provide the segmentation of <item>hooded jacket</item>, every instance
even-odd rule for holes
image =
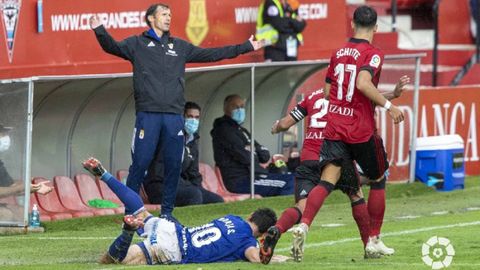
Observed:
[[[200,48],[184,40],[170,36],[169,32],[164,33],[159,41],[146,31],[138,36],[132,36],[118,42],[113,39],[102,25],[94,29],[95,34],[98,41],[105,52],[122,58],[131,62],[133,67],[133,82],[135,105],[136,111],[155,112],[182,114],[185,102],[184,96],[185,84],[185,63],[202,62],[212,62],[235,57],[241,54],[253,51],[253,47],[248,40],[242,44],[215,48]]]

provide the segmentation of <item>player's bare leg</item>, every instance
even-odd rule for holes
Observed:
[[[306,203],[305,209],[300,224],[292,230],[293,238],[293,245],[292,252],[294,261],[299,262],[303,260],[304,254],[304,246],[309,228],[314,218],[322,206],[325,199],[334,188],[340,177],[341,173],[341,167],[330,163],[323,168],[320,182],[309,194]]]

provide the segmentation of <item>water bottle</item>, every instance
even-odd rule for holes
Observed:
[[[33,227],[39,227],[40,225],[40,215],[37,204],[34,204],[32,210],[31,215],[30,226]]]

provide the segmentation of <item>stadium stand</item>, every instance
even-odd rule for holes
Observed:
[[[238,194],[229,192],[225,187],[222,179],[218,177],[218,176],[215,172],[210,165],[203,163],[199,163],[199,170],[203,177],[202,186],[206,189],[219,195],[224,198],[225,202],[240,201],[245,200],[250,198],[250,194]],[[255,198],[261,198],[261,196],[256,195]]]
[[[53,220],[60,219],[65,219],[75,217],[85,217],[94,216],[93,212],[87,211],[78,211],[70,210],[64,207],[61,203],[58,196],[56,189],[54,189],[49,193],[38,197],[35,195],[36,200],[37,198],[38,205],[41,211],[47,211]],[[33,183],[36,183],[47,180],[44,178],[38,177],[33,179]]]
[[[8,196],[0,199],[0,203],[5,204],[13,205],[17,205],[17,203],[15,197],[15,196],[11,195],[13,196]]]
[[[221,191],[226,191],[224,192],[228,195],[238,196],[239,195],[243,196],[246,194],[240,194],[229,192],[226,188],[223,181],[219,167],[215,166],[215,175],[217,176],[217,180]],[[260,199],[263,197],[260,195],[255,194],[253,198]],[[264,163],[266,167],[269,163]],[[243,199],[240,200],[244,200],[243,197],[239,197]],[[262,166],[264,165],[262,164],[261,164]],[[251,195],[249,194],[248,194],[249,196]]]
[[[60,199],[60,201],[65,208],[76,211],[88,211],[92,212],[95,216],[104,215],[110,215],[116,213],[111,209],[97,209],[89,207],[83,203],[81,198],[75,185],[71,179],[65,176],[54,176],[54,185]]]
[[[28,209],[32,209],[34,204],[36,204],[38,207],[40,214],[40,221],[42,222],[54,220],[52,217],[55,216],[56,213],[54,213],[48,212],[43,209],[40,207],[38,202],[35,194],[31,194],[30,197],[30,208]],[[57,218],[57,220],[61,219],[65,219],[72,218],[72,215],[67,213],[57,213],[59,218]]]
[[[98,188],[98,187],[95,182],[90,175],[84,174],[77,174],[74,178],[74,182],[77,189],[84,204],[88,205],[88,201],[90,200],[99,199],[103,199]],[[124,208],[118,207],[120,208],[114,208],[110,209],[113,210],[115,214],[120,214],[124,212]]]
[[[113,202],[119,205],[122,205],[118,208],[115,209],[120,209],[122,214],[124,212],[125,208],[120,200],[114,193],[107,185],[106,183],[97,178],[95,181],[98,188],[103,199],[112,201]],[[115,210],[118,211],[120,210]]]

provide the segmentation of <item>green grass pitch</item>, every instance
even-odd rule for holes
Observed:
[[[246,262],[188,265],[153,266],[165,269],[235,269],[296,269],[300,270],[315,269],[431,269],[422,262],[421,245],[433,236],[445,237],[450,240],[456,252],[451,265],[446,269],[480,269],[480,177],[469,177],[466,181],[466,189],[452,192],[437,192],[419,183],[409,184],[393,184],[387,186],[387,208],[384,225],[382,230],[384,243],[396,249],[395,255],[378,259],[364,260],[362,246],[356,226],[351,215],[351,209],[347,197],[338,191],[332,193],[319,213],[308,234],[305,256],[303,263],[288,262],[281,264],[255,265]],[[43,223],[46,233],[11,236],[0,236],[0,269],[152,269],[152,266],[99,265],[96,261],[120,231],[122,217],[118,215]],[[292,196],[285,196],[225,204],[176,208],[174,215],[187,226],[200,225],[225,214],[231,213],[246,217],[250,212],[259,207],[273,207],[279,216],[283,209],[292,205],[293,201]],[[286,233],[280,240],[276,250],[278,254],[288,255],[291,239],[290,233]]]

